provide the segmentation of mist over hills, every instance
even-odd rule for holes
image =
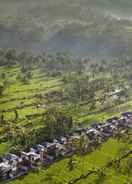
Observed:
[[[39,1],[31,0],[25,1],[8,0],[4,1],[0,0],[0,47],[5,48],[16,48],[20,50],[26,49],[35,53],[39,53],[44,50],[54,53],[56,52],[69,51],[76,55],[86,56],[85,55],[105,57],[106,56],[111,57],[115,57],[127,55],[132,55],[132,14],[131,16],[132,1],[128,0],[122,1],[124,0],[66,0],[68,1],[60,0],[37,0]]]

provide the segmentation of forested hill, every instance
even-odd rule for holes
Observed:
[[[33,0],[25,1],[7,0],[5,2],[0,0],[0,47],[4,48],[8,48],[12,47],[14,48],[30,50],[37,53],[46,50],[52,52],[69,51],[76,55],[82,55],[80,56],[88,55],[104,57],[131,55],[132,39],[131,41],[132,31],[132,21],[131,14],[132,2],[128,0],[127,1],[117,0],[72,0],[74,1],[68,0],[67,1],[61,0],[48,0],[50,1],[42,0],[37,1]]]

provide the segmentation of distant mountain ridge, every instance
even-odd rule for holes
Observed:
[[[105,57],[106,56],[111,57],[115,57],[127,55],[132,55],[132,20],[129,9],[132,8],[132,1],[126,0],[127,1],[119,0],[75,0],[72,1],[70,0],[65,1],[61,0],[51,0],[47,1],[43,0],[34,1],[34,0],[19,2],[15,0],[7,0],[6,3],[0,2],[0,47],[5,48],[16,48],[20,50],[26,49],[35,53],[39,53],[45,50],[52,53],[59,52],[68,51],[76,55],[86,56],[85,55]],[[121,11],[124,9],[128,10],[127,13]],[[10,7],[10,11],[6,10]]]

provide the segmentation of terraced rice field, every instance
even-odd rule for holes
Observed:
[[[32,128],[37,128],[37,126],[41,126],[41,122],[39,125],[39,114],[41,114],[45,112],[45,108],[44,107],[40,108],[37,108],[35,104],[36,104],[37,98],[34,96],[37,94],[41,94],[43,95],[49,91],[54,90],[60,87],[61,83],[59,79],[50,78],[41,73],[41,75],[39,69],[34,68],[32,71],[32,78],[29,82],[28,84],[24,84],[16,78],[20,75],[20,70],[19,66],[15,66],[17,67],[7,68],[1,67],[0,69],[0,73],[6,73],[6,80],[10,82],[9,83],[4,91],[3,95],[0,99],[0,112],[3,112],[5,120],[10,121],[14,120],[15,116],[15,115],[14,111],[17,110],[19,118],[18,117],[17,123],[16,121],[18,127],[26,126],[30,126],[30,120],[25,117],[27,116],[31,116],[32,122]],[[8,143],[1,143],[0,146],[0,153],[4,153],[8,148]],[[2,132],[2,128],[0,128],[0,137],[4,136],[3,135]],[[38,113],[38,117],[36,118],[32,117]],[[0,78],[0,83],[3,82],[2,78],[1,80]]]
[[[39,169],[41,170],[35,173],[31,173],[23,178],[19,179],[15,181],[11,182],[11,184],[31,184],[29,183],[36,184],[43,184],[41,183],[50,184],[65,184],[74,179],[79,177],[82,173],[84,174],[88,172],[88,170],[101,168],[110,160],[117,158],[117,157],[123,148],[124,150],[124,145],[125,145],[123,141],[119,142],[116,140],[111,139],[101,147],[101,149],[93,151],[93,152],[82,157],[78,156],[74,156],[75,163],[75,167],[73,171],[69,171],[68,166],[68,159],[65,159],[54,164],[47,169]],[[124,184],[129,179],[132,183],[132,178],[130,178],[130,175],[120,174],[116,172],[116,169],[112,168],[108,168],[106,173],[107,173],[105,177],[104,177],[93,175],[85,179],[79,180],[81,181],[76,183],[78,184]],[[129,147],[130,145],[132,149],[132,147],[130,144]]]
[[[43,75],[40,79],[39,71],[34,69],[32,72],[33,74],[32,79],[27,86],[27,84],[22,84],[20,81],[16,80],[17,75],[19,75],[19,68],[16,68],[16,69],[13,74],[12,70],[14,69],[10,69],[7,74],[9,79],[10,79],[11,83],[6,89],[3,96],[0,100],[0,111],[6,110],[4,111],[10,111],[8,114],[8,118],[10,118],[9,114],[15,109],[20,108],[19,112],[21,117],[24,117],[27,114],[28,115],[38,112],[37,109],[33,108],[34,107],[35,99],[34,95],[37,94],[43,94],[49,91],[50,90],[58,88],[60,83],[58,79],[49,78]],[[25,106],[29,106],[25,108]],[[25,115],[25,110],[26,112],[26,114]]]
[[[14,120],[15,116],[14,110],[17,109],[19,118],[18,117],[17,126],[21,127],[26,126],[32,129],[36,129],[40,127],[42,123],[39,115],[45,112],[45,107],[37,108],[35,104],[38,99],[34,96],[37,94],[43,95],[48,92],[54,90],[58,89],[62,87],[62,83],[60,78],[49,77],[38,68],[34,67],[32,71],[32,78],[28,84],[23,84],[18,78],[20,71],[19,65],[11,68],[0,67],[0,73],[6,73],[6,78],[9,79],[9,84],[6,88],[3,95],[0,99],[0,112],[4,111],[4,116],[6,120],[10,121]],[[118,142],[117,140],[111,139],[106,143],[102,146],[100,150],[94,150],[93,152],[82,157],[78,156],[74,156],[75,162],[75,167],[73,171],[69,171],[68,166],[68,158],[60,161],[52,165],[48,168],[40,168],[39,172],[32,173],[32,172],[23,178],[11,182],[11,184],[65,184],[69,182],[69,181],[78,177],[83,173],[87,173],[88,170],[93,169],[100,168],[104,165],[110,160],[116,158],[121,149],[125,147],[126,143],[122,141]],[[100,112],[88,113],[88,105],[83,105],[76,110],[65,107],[73,116],[76,122],[84,122],[84,126],[86,126],[92,121],[102,121],[114,115],[118,115],[123,111],[132,109],[132,100],[121,105],[112,108],[104,112]],[[125,184],[126,181],[132,182],[132,177],[126,174],[120,174],[115,171],[117,170],[113,168],[109,168],[105,177],[101,177],[94,175],[87,178],[78,182],[77,184]],[[0,155],[7,151],[10,144],[9,142],[2,142],[0,145]],[[3,135],[2,132],[2,128],[0,128],[0,139]],[[31,120],[26,118],[27,116],[31,116],[32,123],[30,127]],[[43,103],[47,104],[46,103],[46,99],[43,99]],[[32,116],[38,114],[38,116]],[[1,78],[0,82],[2,82]]]

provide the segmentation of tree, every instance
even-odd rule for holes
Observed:
[[[49,107],[51,108],[47,109],[46,113],[44,115],[44,125],[45,133],[47,134],[47,138],[51,140],[52,140],[56,137],[62,136],[63,134],[63,136],[69,133],[69,132],[72,128],[73,126],[73,122],[72,117],[68,115],[61,110],[56,108],[57,107]]]
[[[8,49],[5,53],[5,57],[7,61],[7,66],[9,67],[15,64],[16,64],[16,58],[17,58],[15,49]]]
[[[0,123],[2,126],[5,122],[4,118],[4,114],[2,113],[0,117]]]
[[[15,114],[15,121],[18,119],[19,115],[18,116],[18,112],[15,108],[14,112]]]
[[[6,73],[3,72],[1,75],[2,80],[3,79],[6,79]]]
[[[78,152],[81,158],[82,164],[82,174],[84,170],[84,157],[83,159],[84,152],[85,154],[88,149],[89,143],[90,142],[87,136],[83,135],[80,137],[80,138],[78,146]]]
[[[4,84],[2,83],[0,83],[0,96],[2,96],[4,91]]]
[[[72,156],[68,161],[68,167],[69,171],[73,171],[75,167],[76,163],[74,159],[73,158]]]

